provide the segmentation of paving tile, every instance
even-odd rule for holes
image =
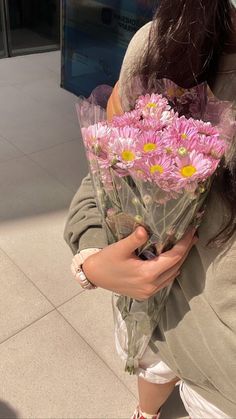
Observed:
[[[65,116],[69,118],[78,125],[76,112],[75,105],[77,101],[77,96],[61,88],[59,84],[57,78],[53,79],[47,79],[20,84],[14,87],[18,89],[24,96],[28,96],[34,99],[42,105],[46,106],[50,109],[55,109],[61,117]]]
[[[60,72],[61,68],[61,51],[59,50],[57,51],[56,51],[41,53],[25,55],[21,57],[24,61],[35,64],[45,69],[45,68],[54,72]]]
[[[0,285],[1,289],[0,296],[0,342],[1,342],[19,331],[28,325],[46,314],[54,308],[48,301],[37,289],[21,271],[0,249],[0,264],[1,268]]]
[[[62,306],[58,309],[63,315],[78,332],[89,344],[110,367],[114,372],[126,385],[135,395],[136,393],[136,377],[132,376],[124,372],[124,364],[120,359],[116,352],[114,341],[114,335],[113,318],[111,300],[111,293],[101,289],[97,289],[97,290],[81,294]]]
[[[0,137],[0,163],[2,162],[16,158],[20,156],[23,156],[23,153],[12,144],[8,141],[5,139]]]
[[[83,177],[88,173],[88,167],[83,144],[82,143],[82,138],[77,140],[71,141],[64,144],[58,145],[46,150],[39,152],[30,154],[30,158],[38,164],[53,176],[59,180],[62,184],[75,193],[79,186]]]
[[[39,66],[36,61],[30,60],[26,60],[23,55],[22,57],[14,57],[2,59],[0,61],[0,84],[10,84],[23,83],[31,81],[36,80],[47,78],[55,78],[55,72],[50,69],[46,66]]]
[[[16,78],[14,86],[3,77],[2,70],[7,71],[8,67],[13,68],[19,64],[12,58],[13,61],[5,60],[0,60],[0,80],[5,81],[1,86],[0,115],[0,135],[9,141],[24,153],[28,154],[37,151],[78,138],[79,132],[77,117],[75,111],[76,96],[60,88],[60,84],[56,73],[51,71],[53,77],[29,78],[23,83],[22,79],[18,84]],[[17,57],[21,66],[22,62],[24,67],[36,65],[34,61],[27,61],[27,58]],[[19,67],[19,73],[25,72]],[[43,65],[41,71],[45,71]]]
[[[41,108],[39,104],[33,98],[26,94],[24,96],[17,86],[6,85],[1,87],[0,113],[0,116],[1,128],[10,124],[12,125],[20,121],[25,120],[30,124],[31,119],[35,112],[37,115]],[[30,114],[30,119],[28,118]],[[1,60],[0,65],[1,67]]]
[[[67,117],[62,111],[58,112],[57,107],[46,103],[41,103],[31,96],[25,93],[15,86],[3,86],[1,89],[0,114],[0,135],[4,138],[8,140],[25,154],[31,153],[37,151],[78,138],[79,132],[78,123],[75,117],[71,116],[68,111]]]
[[[71,275],[70,268],[72,254],[69,248],[64,241],[63,236],[63,232],[67,211],[63,211],[46,213],[40,216],[33,216],[6,222],[0,223],[0,246],[28,277],[56,307],[83,291],[82,290]]]
[[[17,412],[21,418],[47,418],[62,419],[67,418],[100,419],[128,418],[131,414],[136,403],[134,397],[91,349],[58,313],[54,312],[49,314],[6,342],[0,345],[0,374],[1,378],[0,399]]]
[[[102,289],[98,289],[93,292],[86,292],[74,298],[57,309],[89,344],[110,367],[114,372],[124,383],[137,398],[137,392],[136,377],[131,376],[124,372],[124,364],[119,358],[116,352],[114,343],[113,320],[111,301],[111,293]],[[174,419],[181,418],[187,414],[181,401],[177,386],[173,393],[165,405],[162,411],[161,419]]]
[[[72,196],[72,193],[55,179],[49,175],[34,162],[27,157],[24,157],[0,163],[0,195],[5,198],[0,200],[0,222],[6,220],[40,214],[63,209],[68,207]]]
[[[47,112],[46,116],[33,116],[30,123],[22,120],[12,125],[2,126],[1,131],[2,135],[19,148],[23,153],[28,154],[48,148],[52,146],[76,139],[78,138],[78,125],[68,119],[68,123],[65,122],[66,118],[62,118],[54,112]]]

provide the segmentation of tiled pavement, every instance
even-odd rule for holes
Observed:
[[[76,97],[60,88],[60,52],[47,53],[0,60],[0,283],[0,418],[29,418],[38,419],[81,418],[108,419],[129,418],[137,402],[135,378],[126,375],[114,349],[112,315],[109,293],[100,289],[90,293],[83,292],[73,280],[69,270],[71,254],[62,237],[66,214],[71,199],[87,169],[74,108]],[[175,395],[164,410],[163,419],[179,418],[183,413]]]

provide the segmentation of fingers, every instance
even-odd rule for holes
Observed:
[[[125,257],[130,257],[130,255],[134,253],[136,249],[145,244],[148,239],[148,234],[144,227],[140,226],[135,230],[135,231],[126,238],[125,238],[121,240],[115,244],[116,248],[116,251],[121,255]]]
[[[156,258],[150,261],[148,261],[149,265],[149,269],[155,270],[157,275],[159,275],[167,271],[176,265],[181,266],[188,254],[193,245],[196,243],[197,239],[194,235],[195,231],[194,229],[187,232],[180,241],[178,241],[174,247],[170,250],[163,253]]]
[[[160,275],[159,274],[154,282],[158,286],[163,283],[172,279],[175,279],[180,273],[181,264],[179,263],[173,267],[168,270]]]
[[[185,253],[181,261],[180,260],[180,265],[178,266],[181,266],[184,262],[188,256],[189,253],[192,247],[197,243],[198,239],[198,237],[194,236],[191,243],[190,244]]]
[[[175,256],[179,256],[182,258],[186,255],[195,243],[196,243],[197,239],[195,236],[196,231],[195,229],[191,229],[186,233],[185,234],[181,240],[176,243],[176,244],[170,251],[172,254],[172,256],[177,255]]]

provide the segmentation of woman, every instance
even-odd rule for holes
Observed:
[[[174,248],[151,262],[141,261],[134,257],[134,250],[147,240],[147,233],[140,227],[127,238],[117,243],[107,246],[107,239],[96,204],[89,176],[84,179],[72,202],[65,231],[65,238],[74,253],[78,252],[73,261],[73,266],[83,264],[83,270],[88,282],[80,271],[77,277],[84,279],[87,287],[97,286],[141,300],[147,298],[169,283],[174,282],[159,324],[137,370],[141,410],[152,416],[156,413],[172,391],[176,381],[181,380],[180,393],[185,406],[192,418],[236,418],[236,206],[236,147],[232,146],[225,159],[208,199],[206,215],[198,232],[199,238],[197,242],[193,231],[188,232]],[[206,80],[214,94],[221,99],[236,101],[236,0],[160,0],[154,20],[139,30],[130,43],[122,67],[118,84],[114,92],[118,92],[120,101],[113,95],[110,102],[111,110],[119,113],[131,109],[136,98],[133,93],[138,94],[142,91],[155,90],[155,80],[165,77],[186,88]],[[139,93],[137,89],[137,77],[141,80]],[[135,417],[142,417],[139,410]]]

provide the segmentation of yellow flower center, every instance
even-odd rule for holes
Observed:
[[[152,102],[148,102],[150,103],[147,103],[146,108],[157,108],[157,104]]]
[[[144,152],[150,152],[156,150],[157,146],[156,144],[152,143],[146,143],[143,147]]]
[[[152,165],[150,168],[150,173],[153,174],[156,172],[163,173],[164,170],[162,166],[157,164],[158,165]]]
[[[194,166],[190,165],[188,165],[183,167],[182,167],[180,171],[183,177],[192,177],[197,171],[197,170]]]
[[[128,150],[124,150],[121,155],[122,159],[125,161],[133,161],[135,158],[135,153],[131,152],[133,151]]]
[[[186,133],[182,133],[181,136],[182,139],[185,140],[189,137],[188,136]]]

